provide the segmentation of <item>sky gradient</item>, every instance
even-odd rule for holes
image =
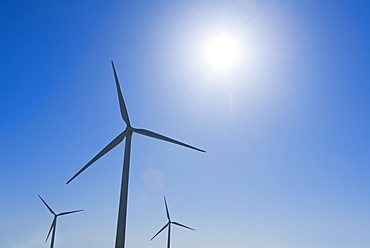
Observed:
[[[206,150],[206,154],[135,134],[132,138],[126,247],[160,248],[166,246],[166,234],[161,234],[153,240],[148,240],[167,222],[163,199],[165,195],[172,220],[194,228],[195,232],[176,227],[172,228],[172,248],[366,248],[370,247],[370,31],[370,4],[366,1],[295,1],[291,0],[171,1],[0,1],[0,150],[1,162],[0,185],[0,248],[31,248],[50,247],[44,242],[53,217],[37,196],[38,193],[56,213],[84,208],[82,213],[59,217],[57,226],[55,247],[85,248],[114,247],[123,156],[124,142],[95,163],[67,186],[68,180],[125,128],[120,112],[110,60],[114,60],[131,123],[134,127],[148,129]],[[226,33],[236,38],[243,48],[239,65],[228,73],[213,71],[204,59],[204,46],[215,34]]]

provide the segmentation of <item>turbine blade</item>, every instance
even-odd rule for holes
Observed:
[[[78,212],[84,211],[83,208],[82,210],[78,210],[66,212],[61,213],[56,216],[59,216],[65,215]]]
[[[124,138],[128,132],[127,129],[120,134],[112,141],[101,151],[92,159],[79,171],[65,184],[67,184],[69,183],[75,178],[92,164],[120,143]]]
[[[44,201],[40,195],[38,195],[38,196],[46,206],[53,215],[56,215],[53,210],[52,210],[50,206],[48,206],[48,204]]]
[[[166,210],[167,217],[169,221],[171,221],[170,218],[170,216],[167,204],[165,196],[164,199]]]
[[[152,240],[160,233],[168,226],[170,222],[169,222],[163,227],[162,228],[162,229],[155,234],[150,240],[151,241]]]
[[[171,222],[171,223],[185,228],[195,231],[195,229],[189,227],[176,222]]]
[[[130,123],[126,106],[125,105],[122,93],[119,82],[118,78],[113,61],[111,61],[114,74],[115,80],[118,96],[120,107],[121,115],[123,119],[127,125],[127,126],[131,126]]]
[[[51,232],[54,227],[55,229],[56,220],[56,216],[55,216],[52,223],[47,236],[45,242],[46,243]]]
[[[173,143],[179,145],[187,147],[198,151],[205,152],[205,151],[195,147],[189,145],[175,140],[164,136],[153,132],[148,130],[142,129],[135,129],[133,128],[132,130],[137,133],[148,136],[154,138],[162,140]]]

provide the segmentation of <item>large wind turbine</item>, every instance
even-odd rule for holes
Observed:
[[[166,225],[151,238],[150,241],[152,240],[161,232],[167,227],[168,227],[168,233],[167,244],[167,248],[170,248],[170,238],[171,228],[171,224],[177,225],[191,230],[195,231],[194,229],[181,224],[176,222],[172,222],[170,218],[170,216],[166,201],[166,200],[165,196],[164,199],[166,210],[167,217],[168,221]]]
[[[189,145],[164,136],[145,129],[136,129],[131,126],[127,110],[124,101],[115,67],[112,60],[112,65],[118,96],[121,114],[122,118],[127,126],[125,130],[114,139],[92,159],[79,171],[67,182],[67,184],[70,182],[92,164],[116,146],[126,138],[124,155],[123,170],[121,185],[120,199],[118,216],[116,238],[115,248],[124,248],[125,242],[126,216],[127,212],[128,185],[129,175],[130,152],[131,146],[131,137],[134,132],[140,134],[172,143],[194,149],[198,151],[205,152],[205,151]]]
[[[50,206],[44,201],[40,195],[38,195],[39,197],[45,205],[54,216],[54,218],[50,228],[46,239],[45,242],[46,243],[51,232],[52,230],[52,236],[51,241],[50,248],[53,248],[54,246],[55,235],[56,229],[56,225],[57,217],[60,216],[69,214],[79,212],[84,210],[78,210],[66,212],[64,212],[57,214],[52,210]]]

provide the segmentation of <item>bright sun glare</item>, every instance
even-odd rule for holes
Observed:
[[[208,63],[210,63],[214,70],[225,70],[230,68],[236,65],[238,61],[240,53],[240,49],[238,43],[233,38],[226,35],[220,35],[215,37],[206,45],[205,50],[206,59]]]

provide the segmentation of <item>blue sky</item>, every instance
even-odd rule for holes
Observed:
[[[114,247],[116,223],[124,144],[119,145],[68,185],[66,181],[126,127],[120,115],[110,60],[115,62],[132,125],[160,133],[206,150],[206,154],[134,134],[131,157],[127,239],[126,246],[156,248],[166,246],[166,234],[161,234],[152,241],[148,241],[167,221],[162,197],[166,195],[172,219],[194,228],[195,232],[173,227],[172,247],[217,248],[301,248],[310,247],[364,248],[370,246],[370,168],[370,15],[370,4],[365,1],[259,1],[255,0],[209,1],[4,1],[0,2],[0,150],[1,162],[0,185],[0,246],[9,248],[28,247],[50,247],[44,241],[53,217],[38,198],[39,193],[57,213],[83,208],[85,212],[60,217],[57,227],[56,247]],[[204,44],[218,33],[228,33],[237,39],[243,48],[238,66],[228,73],[213,72],[204,60]]]

